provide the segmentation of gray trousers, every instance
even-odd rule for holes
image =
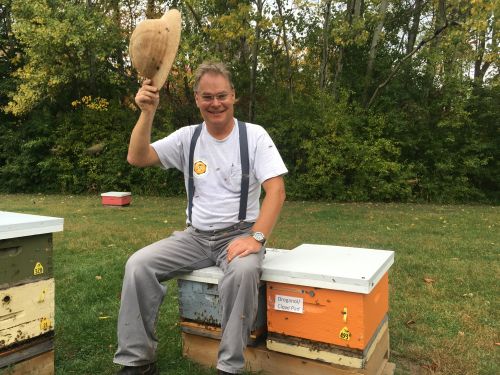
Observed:
[[[211,233],[199,231],[190,226],[184,231],[174,232],[171,236],[143,248],[134,253],[126,262],[121,298],[121,303],[118,320],[118,348],[114,358],[114,363],[131,366],[140,366],[155,361],[157,344],[156,327],[159,309],[166,293],[166,286],[161,283],[193,270],[215,265],[222,269],[223,275],[218,284],[219,295],[222,305],[222,336],[219,347],[217,368],[230,373],[240,373],[244,367],[243,352],[247,344],[251,329],[257,314],[258,300],[258,287],[265,250],[263,247],[260,252],[243,257],[237,257],[228,264],[226,258],[227,246],[234,239],[241,236],[247,236],[251,229],[252,223],[242,223],[239,228],[230,228]]]

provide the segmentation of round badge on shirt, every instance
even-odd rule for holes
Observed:
[[[202,160],[199,160],[194,163],[193,168],[194,173],[199,177],[201,177],[207,174],[208,170],[208,167],[206,162]]]

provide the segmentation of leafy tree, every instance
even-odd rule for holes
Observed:
[[[155,194],[177,194],[183,190],[181,176],[154,169],[131,168],[125,161],[128,138],[137,115],[133,97],[141,79],[130,65],[127,52],[128,38],[138,22],[148,17],[158,17],[169,7],[177,7],[183,15],[181,43],[175,63],[163,89],[153,131],[154,140],[184,125],[202,121],[193,99],[192,85],[194,69],[205,59],[225,60],[233,72],[238,100],[236,117],[265,125],[277,144],[290,170],[287,180],[289,198],[360,200],[498,201],[498,116],[499,86],[498,31],[500,2],[491,0],[393,0],[245,0],[77,0],[70,2],[59,0],[0,0],[0,189],[11,191],[37,191],[93,192],[121,188]]]

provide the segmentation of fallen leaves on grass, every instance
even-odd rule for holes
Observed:
[[[412,319],[408,320],[405,324],[406,326],[410,328],[415,324],[416,324],[416,321]]]
[[[429,277],[424,277],[423,279],[425,283],[430,284],[434,283],[435,281],[435,280]]]
[[[97,280],[102,280],[102,276],[98,275],[96,275],[95,278]]]
[[[431,364],[422,365],[421,367],[431,372],[431,373],[435,373],[438,369],[439,367],[437,363],[433,361]]]

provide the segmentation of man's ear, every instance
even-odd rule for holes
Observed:
[[[197,107],[200,108],[199,105],[199,97],[197,93],[195,91],[194,95],[195,101]]]

